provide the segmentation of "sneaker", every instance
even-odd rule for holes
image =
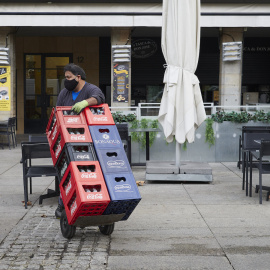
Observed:
[[[63,206],[59,204],[58,205],[58,206],[56,210],[55,209],[55,214],[56,218],[60,218],[63,210]]]

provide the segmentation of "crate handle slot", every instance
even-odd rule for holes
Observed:
[[[66,116],[73,115],[77,115],[74,111],[70,110],[63,110],[63,115]]]
[[[89,152],[89,147],[85,145],[82,145],[78,146],[73,146],[73,152],[79,153],[77,152],[84,153]]]
[[[101,185],[83,185],[83,187],[86,193],[95,192],[101,192]]]
[[[68,203],[68,206],[67,204],[69,211],[72,207],[75,208],[76,200],[77,195],[76,197],[76,191],[75,191],[72,196]]]
[[[105,112],[105,108],[103,107],[99,107],[95,108],[91,107],[90,108],[91,113],[95,115],[96,114],[100,115],[103,114],[103,116]]]
[[[109,157],[117,157],[118,156],[116,152],[108,152],[105,154]]]
[[[78,165],[77,167],[80,172],[95,172],[96,170],[96,166],[94,165]]]
[[[110,132],[109,129],[99,129],[99,132],[102,133],[109,133]]]
[[[85,129],[83,128],[67,128],[68,133],[72,135],[76,134],[74,135],[80,135],[85,134]]]
[[[66,189],[68,184],[69,184],[71,176],[71,173],[69,172],[63,184],[62,183],[62,187],[64,188],[65,191]]]
[[[118,182],[126,182],[126,178],[124,177],[115,177],[115,181]]]

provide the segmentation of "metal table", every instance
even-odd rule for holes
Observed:
[[[140,128],[136,129],[129,129],[129,132],[145,132],[146,134],[146,161],[150,160],[150,153],[149,136],[149,132],[160,132],[162,131],[158,128],[148,128],[142,129],[144,128]]]

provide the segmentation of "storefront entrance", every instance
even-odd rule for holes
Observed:
[[[25,71],[24,76],[25,85],[24,90],[25,106],[24,127],[25,133],[44,133],[52,108],[56,105],[57,97],[63,86],[64,75],[63,68],[66,64],[72,62],[72,54],[25,54]]]

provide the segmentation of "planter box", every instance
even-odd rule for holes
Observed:
[[[197,129],[195,142],[191,144],[187,144],[187,150],[181,150],[181,161],[206,162],[238,162],[239,137],[242,132],[242,126],[255,126],[270,125],[262,122],[250,122],[241,124],[224,121],[223,123],[213,123],[213,127],[216,140],[214,145],[209,148],[208,143],[205,143],[205,134],[206,124],[205,122]],[[164,136],[163,132],[158,132],[155,140],[150,150],[150,160],[167,161],[175,162],[175,142],[173,143],[167,144]],[[132,160],[132,164],[137,163],[146,163],[146,150],[141,148],[137,142],[132,142],[131,152]],[[161,126],[159,128],[163,130]]]

